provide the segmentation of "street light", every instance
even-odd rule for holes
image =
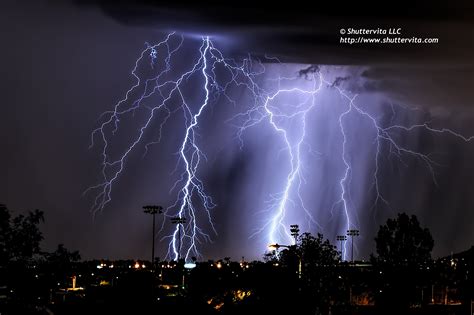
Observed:
[[[173,224],[182,225],[186,223],[186,218],[177,216],[179,217],[177,217],[171,218],[171,223]],[[178,254],[177,261],[181,260],[180,259],[181,245],[181,228],[182,227],[178,226]]]
[[[144,212],[144,213],[151,214],[153,218],[152,238],[152,256],[151,258],[152,270],[154,270],[154,266],[155,252],[154,254],[155,246],[155,216],[158,212],[160,215],[163,211],[163,207],[162,206],[152,205],[145,205],[147,206],[143,206]]]
[[[360,231],[356,229],[349,229],[351,230],[347,230],[347,235],[351,237],[351,260],[353,264],[354,262],[354,251],[353,247],[354,243],[354,236],[358,236],[360,235],[359,233]]]
[[[339,241],[340,241],[341,247],[340,252],[341,250],[341,260],[343,257],[342,258],[343,252],[343,243],[347,240],[347,236],[345,235],[337,235],[336,240]]]

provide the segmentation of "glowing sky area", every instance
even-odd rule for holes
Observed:
[[[45,212],[43,250],[54,250],[60,242],[86,259],[101,258],[150,259],[151,217],[143,213],[142,206],[155,203],[166,208],[166,215],[157,215],[156,257],[177,258],[179,232],[169,219],[180,215],[188,220],[183,229],[180,256],[190,258],[201,253],[201,259],[260,259],[270,243],[290,244],[289,224],[299,224],[301,232],[321,233],[337,246],[336,236],[353,227],[360,230],[354,258],[365,259],[374,251],[374,237],[381,223],[401,211],[413,214],[432,232],[435,243],[433,256],[440,257],[468,249],[474,242],[474,193],[474,139],[474,112],[472,96],[474,89],[474,50],[472,9],[456,14],[430,1],[430,10],[412,8],[408,17],[406,7],[372,14],[358,2],[342,8],[337,2],[315,12],[298,8],[267,8],[261,11],[225,3],[220,6],[180,6],[179,2],[79,0],[61,2],[37,1],[31,3],[6,0],[0,6],[2,37],[1,117],[0,198],[15,214],[38,208]],[[339,44],[339,28],[356,27],[402,27],[407,36],[439,37],[439,44],[427,46],[351,46]]]
[[[241,154],[248,150],[254,154],[249,169],[238,168],[234,171],[241,179],[239,186],[226,189],[223,193],[234,195],[242,214],[242,222],[232,228],[249,231],[248,237],[256,251],[264,252],[268,244],[293,244],[288,225],[299,224],[303,232],[322,233],[331,240],[350,229],[361,229],[361,221],[377,223],[377,217],[393,211],[384,183],[394,179],[387,176],[387,167],[398,170],[410,163],[417,163],[421,173],[436,183],[436,167],[440,165],[429,149],[413,145],[409,139],[422,131],[437,136],[450,136],[464,142],[473,140],[453,130],[437,127],[430,118],[416,110],[395,103],[383,95],[371,94],[370,99],[359,98],[365,83],[360,77],[361,68],[283,64],[274,58],[237,60],[228,58],[215,46],[211,37],[202,37],[200,41],[171,33],[155,44],[147,44],[136,61],[132,73],[135,82],[113,109],[102,114],[99,127],[91,133],[91,147],[99,146],[101,151],[102,181],[85,192],[96,192],[92,210],[96,212],[106,210],[113,197],[115,184],[134,163],[153,158],[156,151],[173,156],[176,161],[174,170],[160,170],[155,173],[158,178],[169,177],[168,196],[159,190],[155,199],[166,208],[160,231],[162,242],[168,242],[167,259],[202,257],[200,249],[210,245],[220,232],[214,223],[214,214],[230,206],[224,201],[214,200],[213,196],[222,197],[206,187],[209,174],[225,171],[221,156],[233,153]],[[175,138],[170,152],[163,148],[162,141],[171,132]],[[171,226],[168,221],[173,217],[186,218],[186,224]],[[348,85],[361,91],[350,91]],[[344,259],[349,254],[343,250]]]

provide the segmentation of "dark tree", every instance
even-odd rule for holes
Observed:
[[[271,250],[267,252],[263,255],[263,261],[266,263],[275,263],[279,261],[280,259],[278,255],[276,250]]]
[[[9,209],[4,205],[0,205],[0,263],[4,266],[13,262],[25,263],[34,257],[35,255],[40,254],[40,242],[44,239],[38,225],[44,221],[44,215],[42,211],[38,210],[31,211],[24,215],[19,215],[13,218],[12,218]]]
[[[315,237],[309,233],[304,233],[297,238],[297,244],[282,251],[279,257],[280,262],[296,280],[293,285],[296,285],[296,292],[300,292],[300,306],[313,315],[316,310],[328,314],[331,301],[335,300],[337,295],[341,292],[341,282],[338,276],[337,271],[340,260],[340,255],[335,246],[333,245],[319,233]]]
[[[54,252],[50,253],[44,253],[44,257],[45,259],[42,263],[42,268],[48,276],[46,282],[49,287],[53,286],[56,282],[65,283],[69,283],[70,277],[74,275],[74,272],[77,267],[77,262],[81,259],[80,255],[78,251],[69,251],[63,244],[59,244],[57,248]]]
[[[304,300],[309,302],[307,308],[311,310],[311,314],[315,311],[322,313],[329,313],[330,303],[340,291],[340,282],[337,273],[338,264],[340,260],[340,255],[335,246],[330,243],[326,238],[325,240],[322,234],[318,233],[316,237],[308,233],[303,233],[298,240],[298,245],[301,255],[302,272],[303,292],[305,296]],[[313,308],[316,304],[316,310]]]
[[[80,261],[81,257],[78,251],[70,251],[66,248],[65,248],[63,244],[59,244],[55,252],[45,254],[47,261],[51,263],[59,266],[60,265],[68,265],[75,262]]]
[[[428,291],[430,279],[431,254],[434,244],[430,231],[426,228],[421,227],[419,222],[415,215],[409,216],[403,212],[394,219],[388,219],[385,225],[381,226],[375,238],[376,244],[377,256],[371,256],[377,281],[376,285],[377,289],[376,302],[378,306],[382,308],[384,313],[391,314],[397,314],[406,312],[411,305],[418,305],[427,303],[427,300],[422,300],[422,296],[426,297],[429,294],[423,294],[423,290]]]
[[[335,246],[330,243],[328,239],[324,239],[322,234],[318,233],[316,237],[313,236],[309,233],[303,233],[299,238],[299,242],[298,247],[302,254],[303,264],[305,268],[309,268],[309,266],[334,266],[338,263],[340,259],[340,255]]]
[[[385,225],[381,226],[375,238],[377,254],[376,258],[378,262],[384,262],[390,265],[412,265],[425,263],[431,259],[431,252],[434,246],[434,242],[430,232],[427,228],[422,228],[415,214],[410,217],[404,213],[400,213],[396,219],[388,219]]]
[[[285,266],[292,267],[296,270],[301,261],[302,272],[306,269],[310,270],[314,267],[325,266],[336,266],[340,259],[340,255],[335,246],[330,243],[327,239],[325,240],[322,234],[318,233],[316,237],[308,233],[304,233],[298,237],[298,242],[296,245],[290,246],[279,254],[279,261]],[[274,261],[277,257],[275,252],[270,252],[266,254],[266,259],[269,261]]]
[[[9,305],[11,313],[20,314],[27,314],[32,313],[41,291],[38,286],[39,282],[34,280],[36,279],[34,275],[37,269],[37,260],[40,256],[40,243],[43,239],[42,233],[39,229],[39,225],[44,219],[42,211],[37,210],[31,211],[24,215],[12,216],[8,208],[4,205],[0,205],[0,284],[8,287],[10,291],[9,301]]]
[[[10,213],[6,206],[0,203],[0,266],[5,266],[9,259],[9,253],[8,248],[10,233]]]

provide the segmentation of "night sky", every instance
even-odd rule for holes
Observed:
[[[134,6],[123,0],[119,5],[104,1],[57,2],[53,1],[24,2],[6,1],[0,7],[2,85],[0,137],[0,201],[17,213],[37,208],[45,212],[46,222],[42,227],[45,249],[52,249],[59,243],[80,251],[83,258],[149,258],[151,219],[140,211],[144,204],[171,205],[176,197],[168,192],[175,180],[176,147],[183,129],[178,118],[171,119],[159,145],[154,145],[146,155],[139,151],[127,160],[127,167],[112,190],[113,200],[95,216],[90,212],[94,195],[82,195],[87,188],[100,182],[100,148],[88,149],[92,130],[98,127],[100,114],[113,108],[133,83],[131,70],[146,42],[157,43],[170,31],[177,30],[187,40],[182,49],[182,59],[193,58],[202,35],[211,35],[216,46],[228,56],[238,59],[251,54],[257,58],[266,55],[277,56],[285,65],[281,71],[294,74],[312,64],[325,65],[332,79],[343,78],[341,88],[359,94],[358,101],[383,119],[394,118],[400,125],[429,120],[434,128],[449,128],[468,137],[474,135],[474,111],[472,97],[474,89],[474,15],[469,3],[453,3],[451,8],[441,8],[437,3],[405,10],[401,3],[391,11],[375,12],[367,7],[347,7],[340,9],[327,5],[316,13],[298,7],[286,10],[267,8],[256,10],[246,5],[201,7],[143,1]],[[397,135],[401,143],[415,150],[431,153],[435,162],[436,185],[425,165],[417,159],[405,158],[402,164],[384,156],[380,161],[379,184],[391,206],[372,207],[374,192],[371,186],[373,135],[368,125],[357,117],[347,124],[351,142],[347,147],[355,170],[351,183],[352,202],[361,234],[356,257],[367,258],[374,248],[373,238],[380,224],[400,211],[416,214],[424,225],[430,228],[435,241],[434,256],[441,256],[466,249],[473,244],[474,196],[474,140],[467,143],[455,137],[419,131]],[[203,120],[199,135],[209,160],[203,164],[201,178],[217,206],[212,212],[218,235],[212,235],[213,242],[200,247],[204,258],[260,258],[265,249],[265,240],[258,236],[249,238],[265,218],[261,211],[270,193],[277,191],[285,170],[284,156],[278,155],[279,169],[275,172],[275,155],[282,146],[268,127],[254,128],[244,134],[245,145],[242,149],[234,139],[235,131],[225,120],[241,110],[218,102]],[[310,139],[318,154],[308,161],[307,184],[304,189],[308,205],[322,227],[308,226],[310,232],[322,232],[332,241],[341,230],[340,214],[330,212],[338,187],[339,167],[333,165],[340,156],[340,140],[336,115],[342,102],[333,91],[323,95],[321,109],[309,118]],[[434,45],[359,46],[339,44],[339,28],[372,27],[402,27],[407,37],[438,37],[441,43]],[[117,146],[124,145],[127,131],[137,127],[126,123]],[[165,257],[167,241],[157,245],[157,256]],[[305,218],[294,215],[291,219],[306,231]],[[397,104],[397,113],[390,117],[391,104]],[[273,75],[281,68],[270,64]]]

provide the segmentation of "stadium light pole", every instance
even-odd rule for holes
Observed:
[[[155,261],[154,263],[155,257],[155,216],[158,212],[160,215],[163,211],[163,207],[162,206],[152,205],[145,205],[147,206],[143,206],[144,213],[151,214],[153,223],[152,226],[152,247],[151,260],[152,272],[155,268]]]
[[[358,236],[360,235],[360,231],[356,229],[349,229],[351,230],[347,230],[347,235],[351,237],[351,260],[353,264],[354,262],[354,236]]]
[[[340,242],[341,259],[342,261],[343,257],[343,243],[347,240],[347,236],[345,235],[337,235],[336,239]]]
[[[299,235],[300,230],[298,225],[294,224],[296,225],[290,225],[290,231],[292,236],[294,237],[295,241],[295,245],[297,244],[297,240]]]

